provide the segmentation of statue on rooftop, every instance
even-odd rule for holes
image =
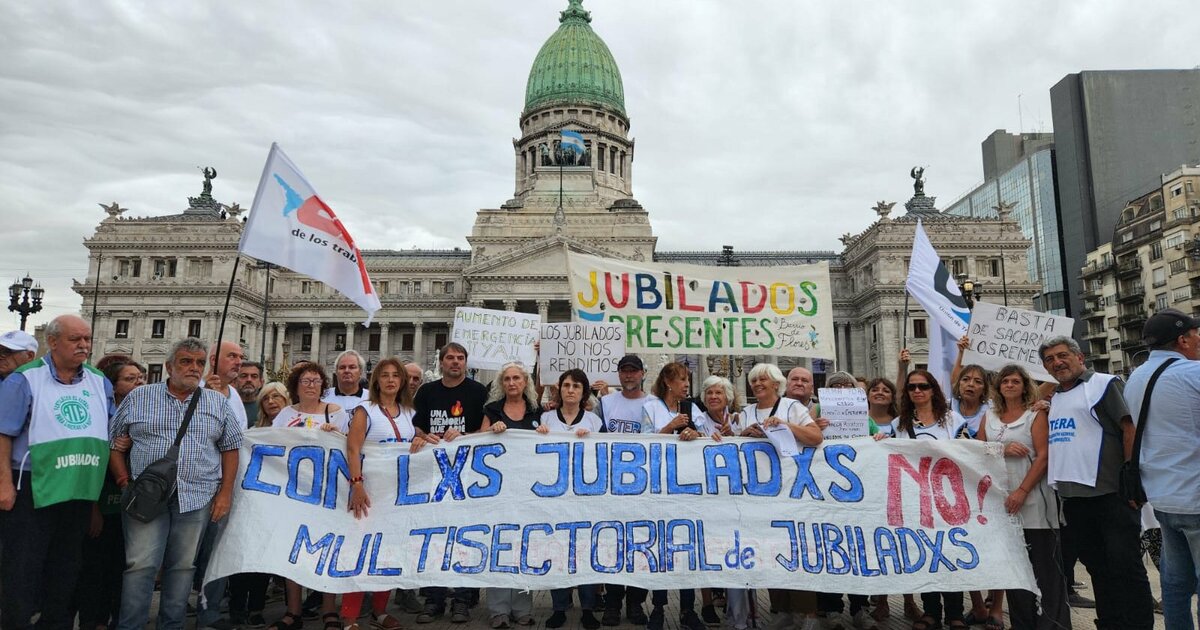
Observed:
[[[914,196],[924,196],[924,191],[925,179],[923,178],[924,168],[917,166],[912,168],[910,175],[914,180]]]

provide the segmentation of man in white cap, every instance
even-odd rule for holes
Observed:
[[[13,330],[0,335],[0,381],[2,381],[18,367],[33,360],[37,355],[38,343],[32,335],[20,330]]]

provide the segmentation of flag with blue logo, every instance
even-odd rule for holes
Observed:
[[[924,308],[933,324],[929,331],[929,370],[939,381],[948,396],[951,385],[949,378],[957,356],[956,340],[967,334],[971,314],[958,286],[934,249],[918,218],[906,284],[907,292]]]
[[[583,137],[579,132],[564,129],[560,131],[561,137],[560,145],[564,151],[569,149],[578,155],[583,155],[586,149]]]

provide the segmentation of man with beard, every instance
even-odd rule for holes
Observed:
[[[263,385],[263,366],[256,362],[243,362],[240,367],[236,384],[237,391],[244,407],[249,428],[257,420],[258,410],[257,397]]]

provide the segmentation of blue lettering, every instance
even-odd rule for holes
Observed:
[[[517,531],[521,529],[517,524],[503,523],[495,526],[492,531],[491,550],[491,572],[509,573],[514,574],[518,573],[518,567],[513,565],[505,565],[500,563],[500,553],[512,550],[512,544],[501,542],[501,537],[504,532],[509,531]]]
[[[342,477],[349,481],[350,473],[345,454],[339,449],[330,449],[329,454],[329,459],[325,469],[325,487],[323,507],[330,509],[336,509],[338,491],[338,476]]]
[[[350,570],[341,570],[337,568],[338,559],[345,540],[345,536],[337,536],[333,549],[328,571],[329,577],[352,577],[360,574],[362,571],[367,550],[372,536],[368,534],[363,537],[363,539],[354,569]]]
[[[315,575],[323,574],[326,561],[335,538],[333,533],[328,533],[315,542],[311,539],[308,525],[301,524],[298,530],[289,558],[289,564],[297,564],[302,545],[305,553],[311,555],[320,553],[315,569]]]
[[[776,448],[771,443],[764,441],[756,441],[739,444],[745,464],[746,470],[746,493],[752,496],[778,496],[781,489],[781,466]],[[757,460],[759,455],[765,457],[769,466],[769,477],[764,481],[759,479]]]
[[[647,461],[647,453],[644,445],[639,443],[630,443],[619,442],[611,444],[612,463],[610,469],[611,478],[610,485],[612,494],[616,496],[633,496],[640,495],[646,492],[648,481],[648,476],[645,468]]]
[[[793,499],[801,499],[806,491],[816,500],[823,501],[824,499],[811,472],[812,460],[817,450],[813,447],[804,447],[800,452],[792,456],[797,468],[797,475],[789,496]]]
[[[458,560],[451,565],[456,573],[475,574],[482,573],[486,566],[488,557],[486,544],[466,537],[468,534],[477,533],[487,535],[489,528],[486,524],[476,524],[459,528],[455,537],[456,543],[463,546],[477,551],[480,556],[478,563],[474,565],[467,565]],[[461,452],[469,447],[459,447]],[[465,462],[465,452],[462,458]]]
[[[522,535],[520,553],[520,565],[522,574],[541,575],[545,575],[550,570],[550,561],[547,560],[537,567],[533,567],[528,564],[528,555],[530,534],[534,531],[539,531],[548,536],[553,535],[553,530],[548,523],[536,523],[527,525],[523,528]]]
[[[647,570],[652,573],[659,571],[659,563],[653,548],[657,545],[657,532],[654,522],[649,520],[636,520],[630,522],[626,525],[624,534],[625,544],[625,568],[626,572],[632,573],[634,569],[634,554],[641,553],[647,562]],[[643,528],[646,530],[646,539],[641,541],[636,540],[636,531]]]
[[[378,565],[378,558],[380,550],[382,546],[382,533],[375,533],[368,567],[368,575],[391,576],[398,576],[402,574],[402,569],[398,567],[386,567],[380,568]]]
[[[607,573],[614,574],[620,572],[625,554],[624,549],[624,525],[619,521],[600,521],[592,529],[590,559],[593,571],[600,573]],[[601,531],[612,529],[615,536],[615,564],[611,566],[602,565],[598,556],[601,546],[599,542]]]
[[[604,495],[607,490],[608,468],[608,452],[607,443],[603,442],[594,443],[596,466],[596,474],[593,480],[589,482],[585,477],[585,442],[574,442],[573,453],[574,494],[578,496],[595,496]]]
[[[470,446],[458,446],[453,464],[449,460],[444,449],[434,449],[434,457],[443,478],[435,490],[432,501],[439,502],[444,498],[448,491],[454,500],[465,500],[465,494],[462,483],[461,474],[467,462]]]
[[[674,444],[668,444],[666,448],[667,478],[667,490],[668,494],[685,494],[698,495],[702,494],[700,483],[696,483],[680,484],[678,480],[677,455],[677,446]]]
[[[850,444],[832,444],[823,448],[826,461],[830,468],[844,478],[848,484],[845,488],[831,481],[828,490],[835,501],[844,502],[861,502],[865,493],[861,479],[848,467],[842,463],[842,459],[852,463],[856,458],[856,451]]]
[[[581,529],[585,529],[591,526],[591,521],[572,521],[574,522],[558,523],[555,527],[556,530],[563,530],[568,531],[568,574],[575,574],[577,570],[576,554],[577,556],[577,531]]]
[[[254,444],[242,484],[243,489],[261,492],[278,496],[283,489],[278,485],[262,482],[260,476],[264,457],[281,457],[286,451],[285,447],[281,445]]]
[[[285,495],[292,499],[313,505],[321,505],[321,482],[324,466],[324,448],[317,446],[301,446],[293,448],[289,453],[288,460],[288,483]],[[310,462],[312,466],[311,487],[307,494],[300,494],[298,489],[299,475],[299,468],[302,462]]]
[[[472,453],[472,460],[471,467],[473,471],[485,477],[487,483],[483,485],[479,482],[473,483],[466,493],[472,498],[484,498],[498,495],[502,488],[503,479],[501,472],[486,463],[487,456],[498,457],[507,452],[503,444],[483,444],[475,447]]]
[[[411,479],[409,465],[410,456],[407,454],[402,454],[397,457],[397,492],[396,505],[411,505],[429,503],[429,493],[424,493],[409,494],[409,487],[411,483]]]
[[[731,442],[703,447],[706,478],[705,483],[707,494],[719,494],[719,480],[723,478],[727,481],[728,494],[739,495],[743,493],[743,484],[737,446]],[[720,463],[716,463],[719,457]]]
[[[967,551],[971,554],[969,561],[957,560],[955,561],[958,567],[962,569],[972,569],[979,565],[979,555],[975,547],[970,543],[964,539],[969,535],[965,529],[960,527],[956,527],[951,529],[948,536],[951,544]]]
[[[446,527],[432,527],[430,528],[414,529],[410,531],[410,536],[415,535],[422,535],[423,539],[420,552],[417,570],[418,573],[424,572],[425,568],[427,555],[432,536],[436,534],[446,534]]]
[[[531,492],[540,497],[556,497],[563,496],[567,490],[570,476],[569,459],[569,442],[557,442],[555,443],[540,443],[535,446],[535,454],[553,453],[558,455],[558,476],[553,485],[548,485],[538,481],[531,486]]]

